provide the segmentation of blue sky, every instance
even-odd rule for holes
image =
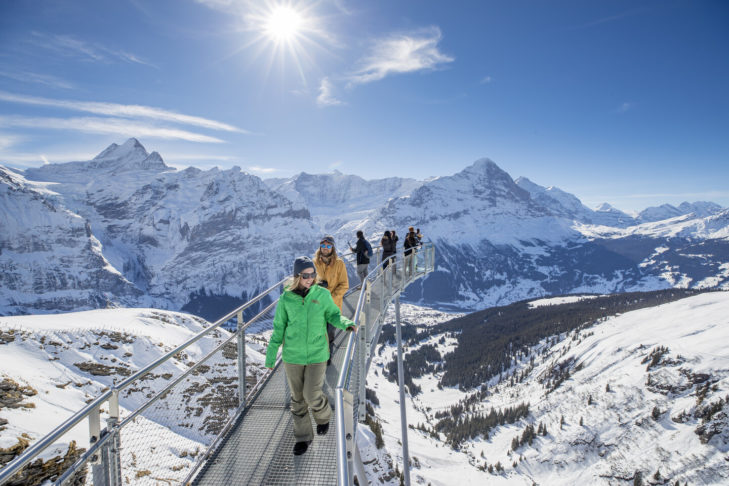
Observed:
[[[445,1],[339,0],[302,1],[164,0],[20,1],[0,0],[0,163],[20,167],[91,158],[112,142],[121,143],[132,135],[175,167],[239,167],[262,177],[287,177],[299,172],[321,173],[336,170],[370,179],[389,176],[428,177],[454,174],[481,157],[489,157],[511,175],[572,192],[591,208],[604,200],[627,212],[664,203],[703,200],[729,205],[729,1],[642,1]]]

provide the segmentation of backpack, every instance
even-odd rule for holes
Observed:
[[[373,255],[373,251],[370,243],[365,239],[364,241],[367,249],[367,255],[368,257],[372,257]]]

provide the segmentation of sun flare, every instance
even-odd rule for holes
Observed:
[[[273,40],[277,42],[286,42],[295,39],[301,30],[303,22],[303,18],[301,14],[293,8],[286,6],[278,6],[270,14],[264,26],[264,32]]]

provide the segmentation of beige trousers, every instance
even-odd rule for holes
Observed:
[[[312,425],[309,417],[308,410],[310,408],[315,421],[318,425],[328,423],[332,415],[332,411],[327,398],[322,389],[327,367],[326,362],[307,365],[284,363],[285,370],[291,394],[291,408],[294,424],[294,434],[296,442],[309,441],[313,440],[314,436]]]

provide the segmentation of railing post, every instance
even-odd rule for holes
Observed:
[[[354,474],[353,465],[355,442],[355,436],[353,410],[353,395],[345,389],[337,389],[335,397],[336,403],[336,413],[340,416],[340,420],[344,425],[342,433],[338,432],[337,449],[337,453],[340,457],[340,463],[343,467],[338,470],[338,486],[349,486],[353,484],[353,478]]]
[[[369,347],[367,344],[368,330],[372,316],[371,293],[371,286],[369,280],[363,281],[363,287],[362,291],[365,292],[365,299],[363,307],[364,315],[360,314],[360,319],[361,323],[359,327],[358,337],[360,340],[358,347],[359,373],[359,395],[356,406],[357,419],[360,423],[364,423],[366,416],[366,408],[364,405],[366,398],[366,377],[367,371],[366,366]]]
[[[92,466],[93,485],[98,486],[108,486],[108,471],[105,467],[109,465],[104,459],[105,451],[102,450],[92,456],[90,462]],[[101,436],[100,406],[96,406],[90,413],[88,417],[89,423],[89,444],[93,445],[100,440]]]
[[[120,431],[117,427],[119,420],[119,408],[118,389],[114,388],[111,396],[109,400],[109,418],[107,422],[107,428],[110,433],[114,434],[109,445],[106,447],[107,451],[109,476],[109,482],[110,486],[121,486],[122,482],[120,453],[121,443]]]
[[[403,350],[401,325],[400,314],[400,297],[398,293],[395,298],[396,329],[397,345],[397,360],[398,376],[400,399],[401,425],[403,456],[403,470],[405,486],[410,486],[409,457],[407,431],[408,429],[407,424],[404,381]]]
[[[243,329],[244,323],[242,310],[237,315],[237,331],[238,335],[237,342],[238,379],[239,389],[239,406],[241,409],[245,407],[246,403],[246,360],[245,337],[245,330]]]

